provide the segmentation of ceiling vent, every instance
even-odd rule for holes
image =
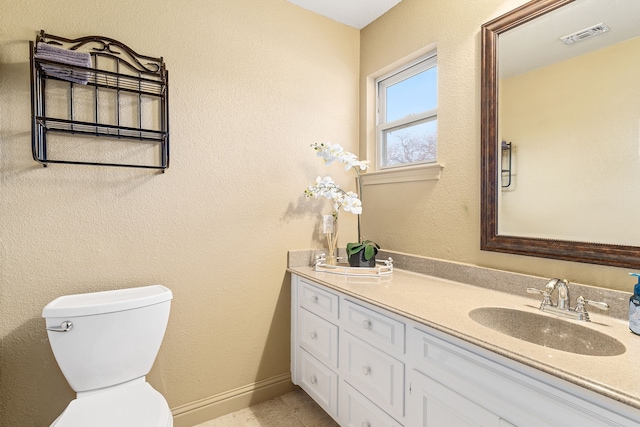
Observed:
[[[600,35],[610,30],[609,27],[602,23],[590,27],[562,37],[561,36],[561,40],[567,45]]]

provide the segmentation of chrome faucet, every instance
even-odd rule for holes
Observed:
[[[562,316],[584,321],[590,321],[589,316],[584,306],[588,304],[606,311],[609,307],[607,303],[587,300],[580,296],[578,296],[576,310],[570,310],[570,303],[569,290],[568,286],[569,282],[565,279],[553,278],[547,282],[544,290],[533,288],[527,288],[528,293],[542,294],[543,298],[540,306],[540,310],[550,312]],[[557,304],[554,304],[551,298],[556,290],[558,291]]]
[[[553,307],[553,303],[550,298],[555,290],[558,289],[558,294],[556,307],[560,310],[570,310],[570,301],[569,296],[568,281],[565,279],[559,279],[555,278],[550,280],[545,286],[545,290],[549,295],[549,305]],[[542,306],[541,309],[545,309]]]

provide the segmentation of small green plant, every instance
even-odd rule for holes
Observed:
[[[346,246],[347,254],[350,258],[350,256],[364,250],[364,259],[368,261],[372,259],[377,253],[380,248],[378,244],[369,240],[365,240],[361,242],[349,243],[348,242]]]

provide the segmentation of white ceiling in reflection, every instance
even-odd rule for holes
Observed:
[[[577,0],[556,10],[507,31],[498,37],[499,67],[499,78],[507,78],[555,63],[640,36],[640,0]],[[602,23],[607,25],[611,30],[600,35],[568,45],[562,42],[560,38],[567,35]]]

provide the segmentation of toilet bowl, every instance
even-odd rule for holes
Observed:
[[[75,399],[70,403],[62,414],[52,423],[50,427],[113,427],[117,426],[156,427],[169,427],[173,425],[171,412],[165,400],[159,392],[152,388],[150,384],[143,380],[138,384],[134,384],[123,386],[114,386],[115,389]]]
[[[49,341],[57,362],[69,384],[76,392],[76,397],[50,427],[171,427],[173,423],[171,412],[164,397],[145,380],[154,362],[162,341],[168,320],[172,295],[170,290],[160,284],[145,287],[63,296],[52,301],[43,310]]]

